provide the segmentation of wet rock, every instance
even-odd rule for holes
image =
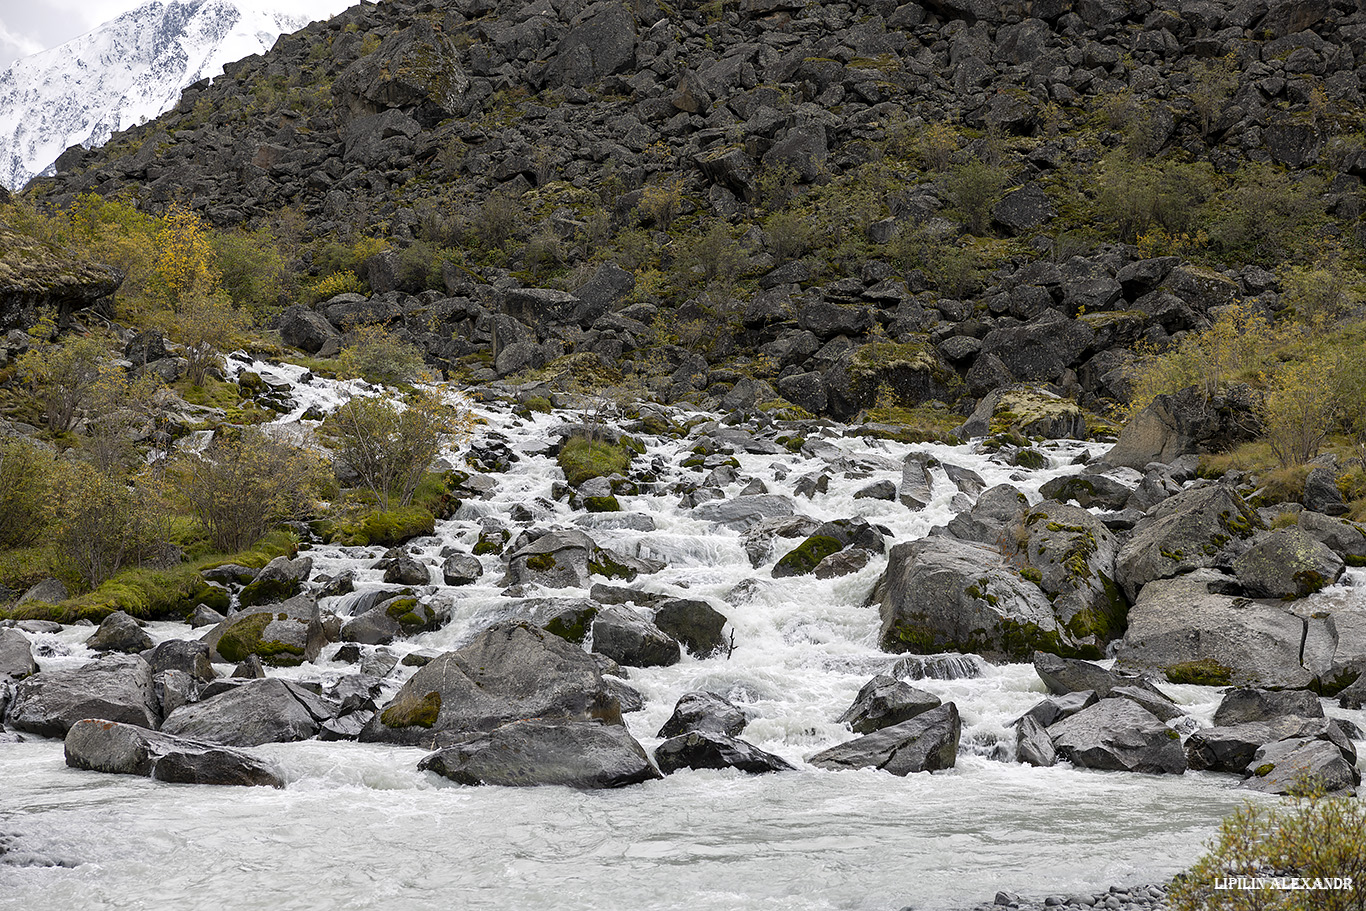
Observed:
[[[1100,698],[1107,698],[1116,687],[1130,687],[1145,690],[1159,696],[1163,696],[1146,678],[1103,668],[1093,663],[1078,659],[1071,659],[1037,651],[1033,657],[1034,668],[1050,693],[1059,696],[1067,694],[1092,691]]]
[[[203,604],[196,606],[189,620],[189,625],[194,629],[210,626],[215,626],[223,622],[226,618],[223,614]]]
[[[1016,726],[1016,757],[1019,762],[1038,767],[1050,767],[1056,764],[1057,754],[1051,739],[1040,723],[1028,714],[1020,719]]]
[[[890,501],[897,499],[897,487],[895,483],[889,480],[881,480],[866,486],[855,492],[854,499],[873,499]]]
[[[8,726],[16,730],[52,737],[64,736],[73,724],[87,718],[115,721],[155,729],[160,722],[159,706],[156,699],[150,665],[138,656],[109,653],[95,661],[75,669],[42,671],[15,684],[7,721]]]
[[[887,568],[873,593],[879,602],[882,621],[880,641],[884,650],[928,653],[953,650],[1024,661],[1035,649],[1054,649],[1075,644],[1059,624],[1051,604],[1038,586],[1021,578],[995,548],[942,536],[934,536],[893,546]]]
[[[931,457],[927,453],[912,452],[906,458],[902,468],[902,477],[898,492],[898,497],[901,503],[915,512],[924,509],[932,499],[934,486],[930,468]]]
[[[278,604],[292,598],[301,591],[303,583],[309,578],[312,570],[312,559],[306,556],[293,559],[283,556],[271,560],[239,594],[240,604],[244,607]]]
[[[856,573],[868,565],[872,558],[872,554],[868,551],[861,548],[850,548],[827,556],[818,563],[812,573],[817,579],[826,579],[835,578]]]
[[[656,735],[663,738],[671,738],[693,731],[719,734],[736,738],[743,730],[748,721],[745,714],[729,700],[713,693],[699,691],[686,693],[679,699],[672,714]]]
[[[461,554],[453,554],[444,561],[442,565],[443,582],[449,586],[458,586],[470,584],[479,579],[483,573],[483,569],[479,559],[471,555]]]
[[[1250,776],[1243,781],[1240,787],[1265,793],[1285,795],[1304,785],[1305,781],[1312,781],[1329,796],[1355,796],[1361,773],[1343,755],[1339,748],[1327,741],[1293,738],[1265,745],[1258,749],[1249,765]]]
[[[1042,727],[1046,728],[1095,704],[1100,700],[1095,690],[1083,690],[1060,695],[1050,696],[1031,707],[1022,718],[1031,718]]]
[[[343,641],[374,645],[384,645],[399,639],[409,637],[441,628],[449,619],[449,613],[410,595],[401,595],[383,602],[362,614],[349,620],[341,627],[340,636]]]
[[[590,556],[596,551],[596,546],[590,537],[576,528],[549,532],[509,555],[508,574],[510,584],[538,584],[548,588],[585,587],[587,583]]]
[[[1060,477],[1046,482],[1039,490],[1044,497],[1064,502],[1073,501],[1084,509],[1119,510],[1124,508],[1132,492],[1131,487],[1105,474],[1087,473],[1085,474]]]
[[[1305,597],[1337,581],[1345,569],[1344,561],[1328,547],[1298,527],[1276,529],[1255,539],[1253,545],[1233,561],[1234,573],[1248,595],[1255,597],[1281,598],[1286,600]]]
[[[624,665],[638,667],[667,666],[677,663],[682,658],[679,642],[626,606],[612,605],[599,610],[592,624],[593,650]]]
[[[816,767],[833,770],[874,767],[902,777],[913,772],[951,768],[955,765],[961,729],[961,724],[956,705],[950,702],[896,725],[884,728],[821,752],[810,758],[809,762]]]
[[[847,723],[855,733],[868,733],[903,722],[941,705],[941,700],[932,694],[917,689],[892,677],[879,674],[861,688],[852,705],[836,720],[840,723]]]
[[[172,669],[155,673],[153,679],[154,693],[163,719],[182,706],[193,702],[197,698],[198,682],[188,674],[182,671]]]
[[[162,731],[173,735],[232,746],[252,746],[266,743],[305,740],[317,735],[320,723],[336,715],[339,707],[296,684],[279,678],[264,678],[243,683],[225,692],[176,710],[163,722]]]
[[[1281,602],[1267,602],[1211,593],[1210,588],[1231,580],[1211,571],[1199,571],[1175,578],[1149,582],[1129,614],[1129,628],[1117,648],[1115,669],[1124,672],[1162,673],[1174,682],[1193,682],[1217,685],[1246,684],[1269,687],[1302,688],[1309,686],[1316,677],[1301,664],[1301,646],[1305,637],[1305,621],[1287,610]]]
[[[135,619],[123,611],[117,611],[104,618],[95,634],[88,638],[85,643],[87,647],[95,651],[115,651],[136,654],[152,647],[153,642],[150,636],[140,627]]]
[[[275,767],[244,752],[151,731],[139,726],[92,719],[78,721],[66,735],[64,746],[66,764],[72,768],[118,774],[137,775],[167,782],[201,784],[284,787],[284,780]]]
[[[613,724],[621,724],[620,704],[606,686],[597,662],[579,647],[525,622],[495,623],[459,650],[445,653],[422,666],[362,732],[361,740],[428,745],[469,732],[490,731],[506,722],[528,718],[579,720],[597,719]]]
[[[33,656],[29,639],[17,630],[0,628],[0,685],[7,681],[18,681],[38,672],[38,666]]]
[[[171,639],[162,642],[141,656],[147,661],[154,675],[169,670],[180,671],[199,681],[207,682],[218,676],[210,663],[208,646],[203,641]]]
[[[1048,731],[1059,756],[1082,768],[1162,774],[1182,774],[1188,765],[1178,735],[1147,710],[1127,699],[1108,698],[1050,727]]]
[[[1302,690],[1270,690],[1251,687],[1239,687],[1225,693],[1213,717],[1213,724],[1217,727],[1236,725],[1248,722],[1262,722],[1285,716],[1296,716],[1304,718],[1321,718],[1325,714],[1317,694]]]
[[[311,596],[300,595],[285,602],[243,609],[225,620],[201,638],[210,648],[213,659],[234,663],[255,656],[265,663],[276,666],[292,666],[315,660],[326,640],[321,615]]]
[[[1135,600],[1140,589],[1153,580],[1170,578],[1199,569],[1214,566],[1230,543],[1251,537],[1263,524],[1256,512],[1237,493],[1220,484],[1185,491],[1159,504],[1137,528],[1130,539],[1120,550],[1116,567],[1117,580],[1131,601]]]
[[[400,554],[390,558],[385,558],[382,562],[384,566],[384,574],[383,578],[386,583],[410,586],[424,586],[429,584],[431,580],[429,568],[424,564],[408,554]]]
[[[654,618],[654,624],[667,635],[677,640],[694,656],[700,658],[710,657],[724,649],[727,643],[723,633],[727,618],[705,601],[693,599],[674,599],[665,601],[658,606]]]
[[[661,777],[638,742],[622,726],[577,720],[550,720],[538,718],[507,723],[464,743],[446,748],[423,759],[418,767],[466,785],[496,785],[520,787],[547,785],[559,785],[582,789],[599,789],[623,787]]]
[[[793,501],[785,495],[761,494],[705,503],[693,509],[692,515],[699,520],[714,522],[738,531],[744,531],[768,519],[779,518],[793,515],[795,511]]]
[[[693,731],[669,739],[656,748],[653,758],[660,769],[666,776],[684,768],[696,770],[734,768],[750,774],[795,770],[793,766],[780,757],[762,750],[747,742],[727,735],[710,732]]]

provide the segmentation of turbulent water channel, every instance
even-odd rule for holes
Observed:
[[[772,563],[752,569],[737,533],[693,518],[668,487],[689,473],[677,467],[695,441],[650,438],[645,458],[666,465],[657,493],[621,498],[624,511],[650,515],[655,531],[587,527],[597,543],[668,564],[634,583],[645,590],[708,598],[727,614],[735,637],[732,655],[630,671],[630,683],[646,697],[644,710],[626,716],[630,731],[649,751],[680,694],[701,688],[727,695],[753,715],[743,737],[799,766],[796,772],[751,777],[734,771],[685,771],[646,784],[609,792],[459,786],[415,768],[424,751],[384,745],[311,741],[255,748],[278,764],[289,784],[284,790],[177,785],[68,769],[56,739],[0,745],[0,907],[8,909],[146,908],[323,909],[341,908],[596,909],[955,909],[989,899],[1000,888],[1041,896],[1163,880],[1192,862],[1223,816],[1246,799],[1233,776],[1203,773],[1164,777],[1023,766],[1001,758],[997,742],[1014,743],[1009,723],[1042,697],[1044,688],[1030,665],[989,666],[980,678],[912,681],[959,707],[965,725],[956,769],[899,778],[879,771],[827,772],[805,764],[807,756],[854,736],[835,720],[870,676],[896,669],[899,658],[877,649],[878,610],[865,602],[887,559],[880,556],[856,574],[830,580],[769,578]],[[833,425],[818,456],[737,454],[743,475],[789,496],[796,479],[842,456],[862,469],[834,473],[827,492],[796,499],[799,511],[821,520],[860,516],[892,530],[891,543],[917,538],[952,517],[954,486],[941,476],[934,503],[917,513],[894,501],[852,498],[855,491],[879,479],[899,481],[901,460],[913,447],[979,472],[989,485],[1009,481],[1037,500],[1041,483],[1064,472],[1089,443],[1045,443],[1051,467],[1032,472],[994,462],[972,446],[915,446],[849,436]],[[581,515],[550,496],[560,471],[544,452],[550,429],[573,415],[538,415],[529,422],[491,405],[480,433],[501,432],[521,455],[488,501],[474,501],[413,546],[431,561],[449,544],[468,552],[484,515],[507,518],[515,505],[531,506],[539,526],[570,525]],[[498,557],[484,556],[485,576],[472,587],[428,589],[451,604],[454,619],[444,629],[393,645],[394,650],[449,650],[509,611]],[[381,548],[314,548],[315,574],[357,569],[359,591],[382,582],[373,564]],[[87,628],[31,636],[44,669],[88,661]],[[1206,725],[1220,696],[1214,687],[1164,687]],[[334,660],[335,644],[316,663],[282,673],[327,683],[355,670]],[[319,381],[294,388],[298,411],[337,403],[339,388]],[[182,624],[162,623],[148,629],[156,640],[190,635]],[[763,581],[743,598],[733,591],[750,578]],[[1325,702],[1330,714],[1366,719]],[[386,699],[412,670],[400,668]],[[776,557],[799,541],[778,539]]]

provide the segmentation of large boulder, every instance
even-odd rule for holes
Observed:
[[[378,604],[364,613],[349,620],[341,627],[340,638],[344,641],[376,645],[387,644],[395,640],[439,629],[449,618],[448,613],[429,604],[410,594],[401,594]]]
[[[460,65],[461,54],[450,35],[443,33],[427,19],[416,18],[409,27],[393,29],[373,53],[359,58],[334,78],[332,90],[338,109],[351,116],[380,113],[392,109],[403,109],[424,126],[432,126],[443,120],[466,113],[470,81]]]
[[[124,611],[116,611],[103,619],[95,633],[86,640],[85,645],[93,651],[116,651],[134,654],[150,649],[153,645],[153,640],[138,624],[136,620]]]
[[[263,678],[243,683],[205,700],[180,707],[170,714],[162,724],[162,731],[178,736],[232,746],[253,746],[265,743],[304,740],[317,735],[320,724],[338,713],[339,706],[316,695],[295,683],[277,678]]]
[[[279,556],[267,563],[243,589],[239,595],[239,602],[244,607],[276,604],[292,598],[300,592],[303,584],[311,575],[313,560],[306,556],[294,558]]]
[[[554,82],[574,86],[588,86],[629,68],[635,61],[636,35],[636,20],[626,5],[612,0],[593,4],[575,17],[569,30],[560,41],[550,62],[547,74]]]
[[[1242,782],[1241,787],[1272,794],[1290,794],[1309,786],[1332,796],[1354,796],[1361,779],[1354,762],[1349,762],[1338,747],[1327,740],[1292,738],[1265,745],[1258,749],[1249,765],[1250,775]]]
[[[835,770],[874,767],[902,777],[913,772],[947,769],[955,766],[961,730],[961,721],[955,704],[950,702],[896,725],[892,725],[823,751],[810,758],[810,763],[820,768]]]
[[[311,354],[315,354],[330,345],[339,350],[342,337],[340,332],[320,314],[302,305],[292,305],[280,315],[278,327],[283,342]]]
[[[1187,763],[1178,734],[1164,725],[1155,715],[1128,699],[1108,698],[1050,727],[1048,731],[1058,755],[1082,768],[1163,774],[1181,774],[1187,769]]]
[[[1125,426],[1114,446],[1103,458],[1105,464],[1142,470],[1152,462],[1170,463],[1184,454],[1219,451],[1239,442],[1255,438],[1261,431],[1256,398],[1246,386],[1236,386],[1221,394],[1208,398],[1200,387],[1192,386],[1173,394],[1159,395]]]
[[[171,639],[162,642],[142,655],[151,668],[153,676],[168,671],[178,671],[200,682],[206,682],[214,679],[217,675],[209,658],[209,649],[205,643],[195,640]]]
[[[1035,649],[1053,652],[1078,649],[1078,642],[1062,627],[1047,596],[1036,584],[1022,577],[997,548],[940,535],[895,545],[891,550],[887,567],[874,592],[882,617],[880,639],[883,649],[927,654],[948,651],[980,654],[989,659],[1026,660]]]
[[[659,604],[654,617],[654,623],[661,631],[679,641],[690,653],[699,658],[706,658],[726,648],[726,641],[723,635],[726,617],[705,601],[694,599],[672,599]]]
[[[1263,722],[1286,716],[1294,716],[1306,718],[1322,718],[1324,714],[1321,701],[1314,693],[1302,690],[1271,690],[1252,687],[1239,687],[1225,693],[1213,717],[1213,725],[1218,726],[1236,725],[1248,722]]]
[[[588,535],[576,528],[549,532],[509,555],[508,578],[511,584],[538,584],[549,588],[586,587],[588,578],[590,558],[596,553],[597,547]]]
[[[1038,767],[1050,767],[1056,764],[1057,753],[1047,732],[1042,724],[1029,714],[1016,721],[1016,758],[1019,762]]]
[[[700,520],[717,523],[737,531],[744,531],[766,520],[794,515],[795,509],[793,501],[785,495],[767,494],[755,494],[735,497],[731,499],[705,503],[692,510],[692,516]]]
[[[1262,721],[1248,721],[1196,731],[1186,741],[1185,748],[1190,768],[1244,774],[1256,767],[1252,765],[1256,753],[1263,746],[1287,739],[1321,739],[1332,743],[1355,763],[1355,748],[1335,722],[1322,717],[1305,717],[1286,715]]]
[[[1199,569],[1214,566],[1231,543],[1251,537],[1263,524],[1256,511],[1231,489],[1222,485],[1211,485],[1181,492],[1157,505],[1135,529],[1133,535],[1120,550],[1116,566],[1117,580],[1132,602],[1143,586],[1156,579],[1166,579]]]
[[[624,605],[609,605],[599,610],[591,625],[593,650],[624,665],[636,667],[668,666],[678,663],[682,656],[679,643],[651,622]]]
[[[510,722],[455,746],[445,748],[423,759],[418,767],[466,785],[498,785],[519,787],[557,785],[581,789],[599,789],[623,787],[661,777],[638,742],[622,726],[589,721],[539,718]]]
[[[73,725],[66,735],[64,746],[66,764],[72,768],[110,773],[137,775],[167,782],[202,784],[284,787],[284,780],[273,766],[241,751],[151,731],[139,726],[86,718]]]
[[[460,649],[439,656],[419,669],[363,731],[360,739],[429,746],[473,732],[488,732],[508,722],[530,718],[603,721],[609,724],[622,724],[620,703],[603,679],[598,661],[578,647],[557,636],[522,621],[493,624]]]
[[[208,644],[212,659],[230,663],[238,663],[254,656],[266,664],[277,666],[293,666],[316,659],[327,639],[321,614],[314,600],[309,595],[300,595],[282,603],[246,608],[216,625],[200,640]]]
[[[7,722],[13,729],[51,737],[62,737],[79,720],[90,718],[121,722],[155,730],[160,722],[160,708],[156,698],[150,665],[138,656],[110,653],[92,662],[74,669],[41,671],[15,684]]]
[[[1302,665],[1302,646],[1305,640],[1305,621],[1278,602],[1258,601],[1211,592],[1231,582],[1229,578],[1208,570],[1148,583],[1129,614],[1129,627],[1116,649],[1116,671],[1165,674],[1170,681],[1218,685],[1241,684],[1286,688],[1304,688],[1312,684],[1316,675]]]
[[[672,738],[693,731],[718,734],[735,737],[741,733],[747,723],[747,718],[741,710],[728,700],[714,693],[697,691],[686,693],[680,697],[671,715],[656,735],[663,738]]]
[[[1037,651],[1033,657],[1034,668],[1050,693],[1056,696],[1078,693],[1093,692],[1097,698],[1106,698],[1116,688],[1134,688],[1148,691],[1159,696],[1163,695],[1144,677],[1103,668],[1096,664],[1078,659],[1071,659]]]
[[[1245,592],[1254,597],[1276,598],[1290,600],[1307,596],[1337,581],[1345,569],[1344,561],[1326,545],[1297,526],[1274,530],[1256,539],[1251,547],[1234,560],[1233,569]]]
[[[938,697],[891,677],[879,674],[861,688],[853,703],[837,720],[841,723],[848,723],[854,732],[865,734],[900,723],[939,706],[943,703]]]
[[[72,253],[13,230],[6,224],[0,224],[0,333],[9,330],[29,330],[44,312],[53,313],[60,324],[65,324],[75,311],[95,305],[108,298],[121,286],[125,276],[116,268],[79,259]]]
[[[0,684],[10,681],[22,680],[38,672],[38,666],[33,656],[29,639],[16,629],[0,629]]]
[[[762,750],[752,744],[727,735],[711,732],[692,731],[669,739],[656,748],[654,756],[659,769],[666,775],[684,768],[695,770],[733,768],[752,774],[794,770],[793,766],[780,757]]]
[[[1120,545],[1114,534],[1086,509],[1045,499],[1028,512],[1013,539],[1008,528],[1002,546],[1009,561],[1018,567],[1021,575],[1036,583],[1052,604],[1053,613],[1079,649],[1100,658],[1109,642],[1123,634],[1129,604],[1114,578]]]

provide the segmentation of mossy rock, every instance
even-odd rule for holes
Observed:
[[[1012,464],[1026,469],[1035,470],[1046,468],[1048,464],[1047,458],[1041,453],[1031,448],[1024,448],[1017,451],[1010,460]]]
[[[626,442],[626,437],[616,443],[610,443],[600,440],[591,440],[581,437],[576,437],[565,442],[557,456],[557,461],[569,484],[576,487],[593,478],[628,473],[633,455],[637,450]]]
[[[633,581],[638,575],[638,570],[614,560],[606,551],[599,550],[590,557],[588,564],[589,573],[611,579],[621,579],[627,581]]]
[[[622,510],[616,496],[592,496],[583,499],[583,507],[586,511],[594,513],[607,512],[618,512]]]
[[[1207,658],[1165,666],[1163,670],[1168,680],[1175,684],[1191,684],[1211,686],[1227,686],[1232,683],[1233,673],[1232,668]]]
[[[231,662],[243,662],[252,655],[256,655],[265,663],[280,666],[294,666],[303,663],[305,652],[304,648],[275,640],[268,640],[263,637],[265,630],[277,616],[267,610],[238,620],[228,627],[218,641],[216,649],[223,658]],[[281,614],[282,619],[288,615]]]
[[[864,407],[872,407],[884,388],[890,391],[898,405],[915,406],[932,400],[953,401],[960,397],[964,388],[962,379],[942,358],[927,338],[916,338],[899,342],[879,341],[860,346],[850,358],[847,369],[855,402]]]
[[[827,557],[840,551],[843,546],[839,540],[833,537],[821,535],[812,535],[775,563],[773,574],[775,578],[812,574],[818,564]]]
[[[397,546],[414,538],[433,534],[435,527],[435,518],[431,512],[417,507],[401,507],[395,510],[371,512],[358,519],[341,524],[332,537],[332,542],[350,546]]]
[[[279,579],[254,581],[243,588],[239,595],[239,603],[243,608],[261,605],[275,604],[285,601],[299,593],[303,583],[299,580],[288,580]]]
[[[506,544],[510,537],[507,531],[500,532],[489,532],[481,533],[472,550],[473,555],[477,556],[492,555],[501,555],[504,551]]]
[[[396,728],[421,727],[430,729],[437,721],[442,705],[442,698],[439,692],[431,691],[420,699],[406,698],[401,694],[381,713],[380,720],[389,727]]]

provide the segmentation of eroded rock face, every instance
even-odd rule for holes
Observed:
[[[662,777],[638,742],[621,726],[585,721],[537,719],[510,722],[458,745],[446,748],[425,758],[418,767],[466,785],[497,785],[518,787],[558,785],[581,789],[601,789],[623,787]]]
[[[161,729],[168,734],[230,746],[253,746],[265,743],[303,740],[318,735],[320,724],[338,714],[340,707],[291,682],[277,678],[266,678],[247,682],[207,699],[178,708],[165,719]]]
[[[284,787],[284,781],[279,771],[270,764],[241,751],[151,731],[139,726],[91,719],[76,722],[66,735],[64,748],[66,764],[72,768],[118,774],[137,775],[167,782],[201,784]]]
[[[955,704],[950,702],[896,725],[884,728],[821,752],[808,759],[812,765],[829,770],[852,769],[874,767],[901,776],[920,771],[932,771],[951,768],[955,765],[961,729],[961,721]]]
[[[361,740],[430,745],[470,733],[490,731],[504,723],[530,718],[595,721],[621,725],[621,704],[604,681],[597,662],[580,648],[523,621],[494,624],[461,649],[445,653],[422,667],[364,729]]]

